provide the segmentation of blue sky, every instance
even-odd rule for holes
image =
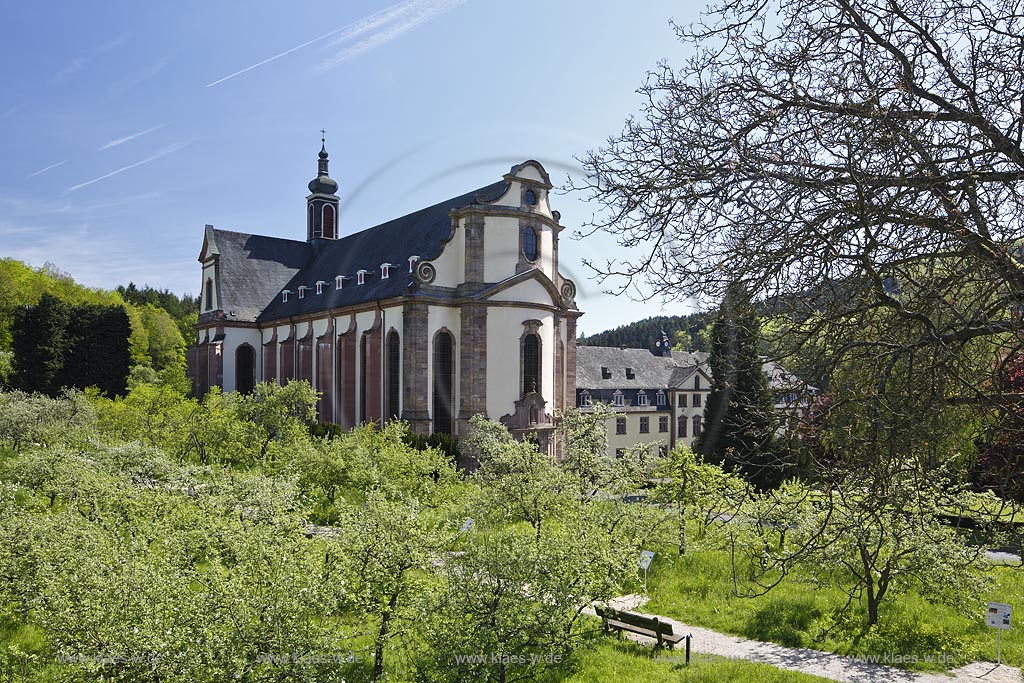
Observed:
[[[23,3],[6,7],[0,37],[3,76],[0,102],[0,253],[40,266],[49,260],[86,285],[110,288],[129,280],[181,292],[199,290],[198,256],[204,225],[304,240],[306,183],[314,174],[321,128],[326,128],[332,175],[341,185],[341,234],[356,231],[497,180],[512,164],[532,157],[544,163],[558,186],[576,169],[574,158],[618,131],[641,102],[635,91],[660,58],[678,63],[685,55],[667,21],[696,21],[703,3],[645,0],[641,3],[577,1],[408,0],[404,2],[345,2],[314,9],[283,3]],[[580,260],[614,254],[614,242],[599,236],[576,242],[570,236],[594,211],[576,193],[552,199],[567,227],[560,250],[561,270],[578,283],[584,333],[594,332],[647,316],[688,311],[684,303],[640,303],[604,295]]]

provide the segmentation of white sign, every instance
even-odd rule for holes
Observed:
[[[643,550],[640,555],[639,562],[639,568],[645,571],[648,569],[654,557],[655,553],[652,551]]]
[[[1012,607],[1007,604],[990,602],[987,609],[986,622],[987,626],[1002,630],[1010,630],[1011,624]]]
[[[464,533],[469,531],[475,521],[471,518],[467,518],[463,524],[460,531]]]

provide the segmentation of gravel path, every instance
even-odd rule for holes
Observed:
[[[862,662],[851,657],[806,649],[785,647],[777,644],[751,640],[685,624],[676,620],[658,615],[660,619],[672,623],[676,633],[691,634],[691,651],[695,656],[710,655],[761,662],[783,669],[797,671],[847,683],[1022,683],[1021,669],[984,662],[976,662],[946,673],[913,673],[887,665]],[[640,595],[628,595],[609,601],[612,608],[634,611],[647,601]],[[644,637],[625,634],[639,642],[651,642]],[[676,648],[681,649],[686,646],[682,641]]]

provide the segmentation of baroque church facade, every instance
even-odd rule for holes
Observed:
[[[189,374],[199,395],[216,386],[225,391],[250,392],[257,382],[307,380],[321,395],[317,408],[319,420],[347,427],[397,418],[407,421],[414,432],[464,434],[468,420],[477,413],[502,422],[518,435],[530,434],[553,453],[554,414],[576,403],[576,287],[558,271],[559,213],[549,207],[550,178],[536,160],[517,164],[497,182],[379,225],[340,237],[338,184],[329,176],[327,150],[321,147],[316,177],[308,185],[305,240],[255,235],[206,226],[201,252],[202,282],[197,338],[188,353]]]

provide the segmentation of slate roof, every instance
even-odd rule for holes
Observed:
[[[678,388],[700,369],[710,378],[712,374],[708,363],[709,353],[699,351],[683,352],[673,351],[671,357],[659,357],[645,349],[587,346],[577,346],[577,390],[661,388]],[[769,386],[775,390],[794,390],[803,385],[798,378],[773,361],[762,359],[764,371],[769,379]],[[612,373],[611,379],[602,379],[601,367],[608,367]],[[625,367],[631,367],[635,373],[635,380],[626,379]]]
[[[585,346],[578,346],[576,352],[576,384],[579,389],[641,389],[667,387],[676,364],[671,357],[654,356],[649,350],[611,347]],[[610,368],[612,376],[608,379],[602,379],[601,367]],[[635,379],[626,379],[625,367],[631,367],[635,373]]]
[[[508,183],[503,180],[432,206],[336,240],[320,242],[316,255],[279,288],[257,320],[263,322],[400,296],[408,293],[413,280],[408,271],[408,259],[415,255],[425,262],[437,258],[451,233],[451,210],[475,204],[487,204],[499,198],[508,190]],[[382,279],[380,265],[385,262],[395,264],[388,279]],[[356,272],[361,269],[367,270],[364,286],[356,285]],[[335,290],[335,279],[338,274],[353,278],[345,281],[341,290]],[[283,302],[279,292],[284,289],[292,290],[287,302]],[[315,294],[316,281],[326,282],[321,295]],[[309,287],[303,299],[297,298],[300,284]]]
[[[210,252],[219,255],[220,288],[219,293],[220,306],[229,320],[254,322],[260,314],[279,294],[281,290],[310,259],[311,252],[310,245],[305,242],[207,228],[207,241]]]

